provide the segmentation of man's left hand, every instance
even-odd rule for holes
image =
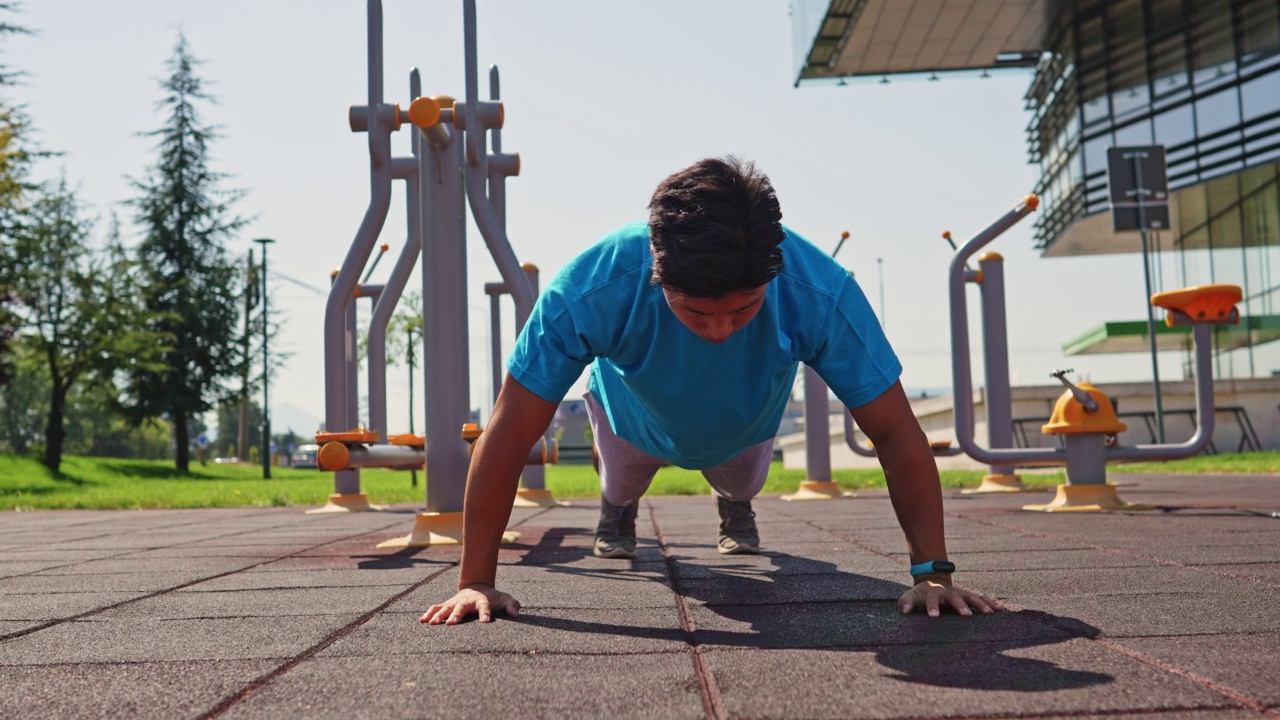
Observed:
[[[943,607],[950,607],[963,616],[971,616],[975,608],[984,614],[988,614],[1004,609],[1000,603],[981,594],[957,588],[945,581],[924,579],[920,581],[910,590],[901,597],[898,604],[901,611],[905,614],[909,614],[919,609],[924,609],[930,617],[939,617]]]

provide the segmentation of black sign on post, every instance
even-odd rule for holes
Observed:
[[[1153,375],[1155,409],[1159,443],[1166,442],[1154,320],[1149,302],[1152,288],[1147,231],[1169,228],[1168,185],[1165,149],[1160,145],[1143,146],[1120,146],[1108,148],[1108,179],[1114,232],[1138,231],[1141,235],[1141,247],[1146,291],[1147,327]]]
[[[1108,179],[1114,232],[1169,228],[1168,185],[1165,149],[1162,145],[1143,146],[1116,146],[1108,149]]]

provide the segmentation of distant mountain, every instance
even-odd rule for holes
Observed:
[[[291,403],[273,404],[271,422],[273,434],[283,433],[290,430],[304,437],[312,434],[319,429],[322,423],[319,417],[298,406]]]

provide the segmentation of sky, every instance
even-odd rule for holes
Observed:
[[[522,175],[507,182],[508,234],[517,257],[540,267],[544,283],[574,255],[621,224],[645,219],[647,200],[660,179],[704,157],[732,154],[755,161],[774,183],[787,225],[822,247],[834,249],[843,230],[851,234],[837,258],[860,282],[904,365],[903,383],[910,388],[947,388],[951,383],[947,273],[952,252],[940,235],[946,229],[962,241],[1010,209],[1034,187],[1038,172],[1026,161],[1025,71],[1001,75],[794,87],[792,31],[787,0],[651,0],[643,2],[481,0],[478,13],[481,96],[488,97],[487,67],[498,65],[506,117],[502,149],[521,155]],[[205,118],[222,132],[211,148],[213,169],[229,174],[225,187],[247,191],[236,211],[251,220],[227,249],[242,258],[260,237],[272,238],[269,267],[298,283],[271,277],[270,301],[284,323],[277,345],[293,354],[270,387],[273,430],[308,434],[324,414],[322,330],[326,297],[301,285],[323,288],[348,251],[370,199],[367,137],[349,131],[346,109],[366,99],[366,3],[358,0],[130,0],[30,0],[6,19],[36,32],[6,41],[0,61],[27,76],[6,98],[24,105],[42,148],[62,153],[38,167],[38,177],[65,175],[93,216],[121,213],[127,237],[139,235],[123,202],[136,195],[128,179],[144,177],[156,158],[152,139],[138,135],[162,126],[160,82],[181,31],[217,104],[204,107]],[[1014,385],[1051,383],[1050,372],[1067,367],[1090,381],[1149,381],[1153,372],[1148,354],[1064,358],[1061,345],[1104,321],[1144,318],[1142,263],[1139,254],[1045,259],[1033,249],[1029,218],[986,247],[1005,257],[1011,374]],[[460,0],[383,0],[385,99],[408,108],[408,71],[419,68],[425,94],[465,95]],[[491,402],[487,283],[501,279],[473,225],[468,240],[472,404],[486,409]],[[380,241],[392,245],[370,282],[384,281],[405,238],[403,183],[398,183]],[[388,369],[389,415],[393,433],[407,430],[407,369]],[[1180,379],[1180,354],[1161,354],[1161,379]],[[975,385],[981,385],[980,325],[971,320]],[[409,155],[408,133],[392,138],[396,156]],[[504,350],[512,347],[510,307],[503,320]]]

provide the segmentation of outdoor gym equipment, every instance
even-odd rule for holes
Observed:
[[[979,257],[979,271],[966,273],[965,281],[977,284],[980,289],[985,375],[984,396],[989,448],[1013,448],[1010,379],[1008,365],[1007,321],[1004,286],[1003,259],[998,253],[988,252]],[[1026,487],[1009,466],[993,465],[978,488],[963,490],[963,494],[977,493],[1038,491],[1040,489]],[[1029,195],[1015,212],[1003,218],[992,227],[989,241],[1014,225],[1038,206],[1038,198]],[[875,457],[874,448],[864,447],[855,442],[852,418],[846,415],[845,422],[846,444],[856,453],[865,457]],[[949,441],[936,441],[929,444],[934,457],[961,455],[965,450]],[[953,251],[957,249],[949,230],[941,234]]]
[[[1106,483],[1106,462],[1172,460],[1196,455],[1208,445],[1213,435],[1214,413],[1210,324],[1238,322],[1239,314],[1234,305],[1242,297],[1239,287],[1222,285],[1196,287],[1152,295],[1151,303],[1168,311],[1168,325],[1192,324],[1195,351],[1196,427],[1193,436],[1183,443],[1107,447],[1107,435],[1123,430],[1109,399],[1090,384],[1066,382],[1065,373],[1055,374],[1067,387],[1043,433],[1063,435],[1065,448],[981,448],[974,442],[974,420],[965,283],[977,279],[977,273],[967,266],[967,260],[1036,207],[1039,200],[1032,194],[987,228],[974,235],[957,250],[950,267],[949,281],[955,429],[958,444],[969,457],[995,467],[1064,465],[1068,482],[1057,487],[1057,497],[1048,504],[1028,505],[1023,509],[1041,511],[1087,511],[1144,509],[1148,507],[1122,502],[1113,486]]]
[[[332,431],[317,434],[320,468],[335,471],[335,492],[325,509],[371,509],[359,488],[360,467],[426,468],[427,512],[419,514],[410,535],[383,543],[384,548],[461,542],[461,507],[469,462],[468,446],[457,430],[471,420],[466,291],[466,212],[468,206],[502,278],[504,289],[515,300],[517,324],[522,327],[532,310],[536,289],[514,256],[505,232],[505,178],[519,173],[519,156],[502,153],[499,132],[503,123],[503,107],[498,97],[497,68],[490,68],[491,101],[477,100],[475,0],[464,0],[466,60],[466,101],[457,102],[449,96],[422,97],[417,70],[410,75],[412,101],[407,112],[381,100],[382,16],[380,0],[368,0],[368,105],[350,108],[349,119],[353,132],[368,132],[371,163],[371,200],[346,260],[334,279],[326,312],[325,341],[326,391],[326,427]],[[424,435],[400,435],[382,439],[386,423],[385,344],[387,326],[420,250],[423,258],[423,364],[427,408]],[[409,200],[407,243],[386,285],[362,287],[356,281],[386,220],[393,178],[406,180]],[[377,291],[370,331],[370,430],[360,426],[357,417],[354,298]],[[413,127],[413,157],[391,158],[390,133],[400,129],[406,118]],[[554,443],[545,440],[529,460],[536,465],[556,459]],[[536,478],[536,490],[546,495],[541,474],[525,473]],[[492,133],[494,153],[486,152],[488,133]]]

